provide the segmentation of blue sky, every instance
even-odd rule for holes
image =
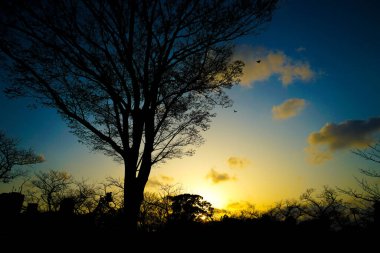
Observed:
[[[368,120],[380,116],[380,77],[377,73],[380,69],[380,1],[281,0],[272,20],[259,35],[246,37],[237,41],[238,49],[248,62],[244,76],[256,73],[245,84],[233,88],[228,92],[234,101],[234,107],[216,111],[218,115],[214,120],[210,130],[205,133],[206,143],[199,148],[194,156],[170,161],[152,170],[152,182],[181,183],[185,191],[201,194],[218,207],[226,207],[231,204],[251,202],[263,207],[285,198],[297,198],[307,187],[338,186],[355,186],[353,175],[357,175],[357,168],[369,166],[366,162],[352,154],[350,150],[363,147],[378,137],[380,130],[377,120]],[[44,154],[46,161],[35,169],[60,169],[68,171],[78,178],[83,177],[98,181],[107,176],[122,177],[123,166],[100,154],[95,154],[79,143],[55,112],[47,109],[27,109],[27,100],[9,100],[0,94],[0,126],[9,136],[19,138],[23,147],[31,147],[38,153]],[[310,164],[306,150],[308,146],[320,148],[330,157],[317,164]],[[274,106],[278,106],[282,119],[274,119],[272,112]],[[154,190],[154,183],[147,190]],[[2,80],[1,87],[7,83]],[[333,124],[323,128],[328,123]],[[6,189],[3,184],[0,188]]]

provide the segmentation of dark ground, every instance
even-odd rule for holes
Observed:
[[[22,251],[41,252],[76,252],[80,250],[87,252],[146,252],[152,250],[162,252],[213,252],[217,251],[228,252],[274,252],[280,250],[286,252],[329,252],[333,251],[342,252],[346,251],[353,252],[357,251],[362,252],[373,247],[378,250],[378,242],[380,234],[375,228],[360,229],[356,228],[346,228],[340,231],[332,231],[326,227],[322,227],[317,224],[299,225],[291,225],[279,222],[245,221],[233,220],[200,224],[172,224],[159,232],[139,232],[133,235],[125,233],[122,225],[116,221],[95,221],[91,216],[72,216],[66,217],[55,214],[40,214],[33,217],[21,214],[1,220],[0,243],[2,249],[10,249],[2,252],[18,252]]]

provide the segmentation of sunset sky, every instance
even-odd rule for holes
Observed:
[[[351,153],[352,149],[363,148],[379,139],[380,127],[380,14],[380,1],[282,0],[271,22],[265,25],[259,35],[242,38],[238,41],[234,58],[246,62],[241,84],[228,91],[235,104],[230,108],[218,109],[210,130],[204,133],[205,142],[196,152],[194,156],[173,160],[155,167],[152,171],[147,191],[155,191],[159,183],[181,184],[184,192],[199,194],[218,208],[237,208],[253,202],[260,210],[280,200],[296,198],[309,187],[320,188],[325,185],[344,187],[355,187],[359,168],[368,168],[372,165]],[[87,147],[78,143],[77,138],[71,134],[65,124],[53,110],[28,108],[26,99],[10,100],[0,94],[0,127],[8,136],[20,139],[20,147],[33,148],[36,153],[44,155],[46,161],[33,169],[54,169],[68,171],[77,178],[87,178],[95,182],[101,182],[106,176],[123,177],[123,166],[100,153],[91,153]],[[0,184],[0,192],[8,190],[10,185]],[[5,80],[0,83],[1,89],[7,85]]]

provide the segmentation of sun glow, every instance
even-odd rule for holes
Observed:
[[[227,205],[226,201],[227,202],[222,193],[208,187],[206,188],[197,189],[197,194],[201,195],[203,198],[203,200],[210,202],[214,208],[218,208],[223,209]]]

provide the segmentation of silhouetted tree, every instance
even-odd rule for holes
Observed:
[[[31,165],[45,161],[43,157],[34,153],[31,149],[27,150],[21,149],[17,147],[18,141],[14,139],[6,137],[4,133],[0,131],[0,182],[6,183],[17,177],[25,174],[25,172],[19,168],[14,168],[25,165]]]
[[[19,213],[20,213],[23,204],[24,198],[25,197],[23,194],[16,192],[12,192],[8,193],[1,193],[0,196],[0,218],[4,218],[1,216],[15,215]]]
[[[66,172],[50,170],[45,172],[42,171],[35,173],[35,179],[31,180],[32,185],[38,189],[40,193],[41,200],[47,205],[47,209],[49,212],[53,211],[57,211],[61,200],[67,197],[67,191],[72,183],[72,176]]]
[[[36,215],[38,212],[38,203],[28,203],[26,209],[26,214],[29,215]]]
[[[135,230],[145,187],[153,164],[173,158],[193,154],[193,147],[202,143],[201,132],[208,129],[210,120],[215,114],[210,112],[216,105],[229,106],[231,102],[223,89],[238,83],[244,63],[231,60],[233,46],[232,41],[251,32],[257,32],[260,25],[270,20],[277,0],[232,0],[170,1],[166,0],[92,1],[32,1],[16,0],[0,2],[0,51],[5,60],[1,62],[8,67],[9,79],[14,83],[5,91],[10,97],[25,96],[35,98],[38,104],[57,109],[80,140],[92,148],[125,163],[124,204],[129,229]]]
[[[364,178],[361,179],[355,178],[358,184],[362,191],[360,192],[356,190],[350,188],[346,190],[340,189],[343,192],[355,198],[373,203],[380,200],[380,190],[378,184],[380,178],[380,174],[378,171],[371,169],[359,169],[362,174],[367,177],[374,179],[375,182],[370,182]],[[376,143],[375,145],[371,145],[365,150],[359,150],[354,151],[354,154],[358,155],[366,160],[371,161],[377,164],[380,164],[380,143]]]
[[[289,225],[293,224],[295,225],[301,216],[304,214],[301,209],[301,205],[298,201],[294,200],[285,200],[287,201],[282,201],[278,203],[271,209],[266,213],[268,213],[277,220],[279,221],[283,221]]]
[[[247,205],[239,211],[239,213],[236,217],[239,219],[246,220],[250,220],[255,219],[261,216],[259,212],[256,208],[254,204],[250,203],[247,203]]]
[[[94,184],[87,183],[84,179],[80,181],[74,181],[73,183],[74,187],[71,189],[67,195],[74,200],[74,209],[75,213],[83,214],[86,213],[91,213],[96,207],[98,199],[99,193],[98,189],[97,188]]]
[[[62,214],[66,216],[74,214],[76,201],[75,200],[73,197],[66,197],[62,198],[59,204],[59,212]]]
[[[365,220],[372,220],[377,221],[380,225],[379,209],[380,197],[379,178],[380,180],[379,166],[375,169],[367,169],[360,168],[360,173],[365,177],[361,178],[354,177],[358,184],[359,189],[347,188],[346,189],[338,188],[341,192],[348,195],[352,197],[359,202],[357,206],[352,209],[352,213],[354,217],[355,221],[357,221],[357,216]],[[368,161],[374,162],[376,165],[380,165],[380,143],[378,142],[373,145],[369,145],[367,149],[363,150],[357,149],[352,152]]]
[[[142,229],[148,231],[155,231],[163,227],[167,223],[172,212],[172,202],[171,197],[181,194],[182,190],[181,186],[177,184],[161,184],[157,192],[144,192],[144,200],[141,206],[140,211],[140,215],[139,219]]]
[[[115,212],[114,204],[111,203],[113,203],[113,199],[112,192],[107,192],[105,195],[100,197],[97,205],[94,211],[95,214],[102,215]]]
[[[141,230],[146,231],[154,231],[158,230],[158,228],[166,223],[166,222],[161,219],[161,205],[160,207],[161,202],[157,194],[155,193],[149,192],[145,192],[144,195],[144,200],[141,205],[140,210],[139,221],[141,229]]]
[[[115,203],[115,208],[120,209],[124,208],[124,181],[122,178],[108,177],[107,177],[105,181],[100,184],[103,186],[103,194],[105,194],[108,192],[112,192],[113,200],[114,205]]]
[[[307,218],[311,218],[314,222],[317,227],[321,229],[330,229],[333,225],[337,228],[341,227],[343,222],[345,222],[345,217],[344,213],[346,208],[344,204],[342,199],[338,198],[338,193],[333,189],[327,186],[325,186],[320,194],[315,194],[315,190],[310,188],[304,193],[300,196],[301,204],[299,208],[303,214]]]
[[[212,220],[214,210],[209,202],[205,201],[202,196],[198,195],[190,194],[181,194],[179,195],[170,197],[171,202],[171,210],[172,212],[170,216],[170,220],[176,222],[186,222],[184,223],[193,222],[199,222]]]
[[[118,225],[115,222],[119,223],[117,219],[117,212],[116,206],[113,199],[113,193],[111,192],[106,192],[105,195],[99,197],[98,203],[92,214],[95,219],[95,223],[97,226],[102,228],[111,227]]]

